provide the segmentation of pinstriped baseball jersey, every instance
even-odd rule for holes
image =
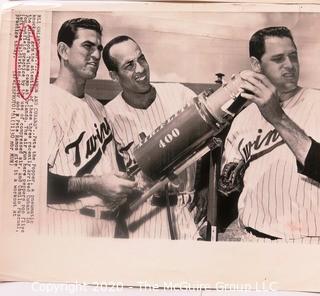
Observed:
[[[105,111],[102,105],[96,100],[86,94],[83,99],[78,98],[58,87],[50,84],[50,97],[49,102],[50,106],[49,119],[49,140],[48,163],[50,172],[63,176],[83,176],[87,174],[100,175],[114,171],[116,167],[114,161],[114,146],[112,133],[106,118]],[[104,221],[90,217],[80,217],[79,210],[84,207],[88,207],[96,211],[108,210],[101,199],[95,196],[85,196],[72,203],[64,204],[48,204],[48,213],[49,223],[48,230],[57,234],[68,233],[92,235],[99,235],[114,236],[114,221]]]
[[[156,88],[157,96],[153,103],[145,110],[133,108],[125,102],[120,94],[105,106],[107,111],[108,119],[113,128],[114,136],[117,142],[120,143],[121,149],[127,146],[129,154],[129,159],[124,159],[127,167],[131,166],[133,162],[133,149],[139,142],[139,134],[143,133],[147,136],[153,132],[158,126],[189,102],[196,96],[191,90],[180,84],[160,83],[152,85]],[[128,226],[131,238],[170,238],[166,209],[153,206],[148,200],[128,218]],[[177,235],[181,239],[191,239],[195,237],[197,232],[193,219],[186,206],[190,199],[189,192],[193,190],[194,176],[194,172],[195,168],[190,168],[188,181],[184,189],[189,193],[180,195],[179,205],[172,207],[172,213]]]
[[[243,160],[249,165],[244,176],[244,187],[239,199],[239,223],[246,227],[250,227],[267,234],[288,240],[320,236],[320,183],[297,173],[296,159],[294,155],[271,124],[263,118],[255,104],[251,104],[235,118],[226,140],[223,163]],[[320,91],[312,89],[301,89],[296,95],[284,102],[282,107],[286,113],[296,124],[317,141],[320,141],[320,131],[318,127],[320,106]]]
[[[112,163],[112,134],[105,115],[103,118],[101,111],[98,110],[93,98],[86,94],[84,99],[80,99],[53,85],[51,87],[51,117],[52,127],[49,138],[49,152],[48,163],[50,167],[50,172],[66,176],[82,176],[86,174],[100,174],[109,172],[113,170],[114,163]],[[88,103],[95,107],[102,117],[99,119],[88,106]]]

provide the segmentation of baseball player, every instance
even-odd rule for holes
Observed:
[[[224,167],[220,184],[223,190],[232,184],[237,188],[238,175],[243,176],[243,187],[238,204],[240,226],[244,229],[243,240],[255,241],[290,242],[319,242],[320,232],[320,169],[319,165],[320,145],[320,131],[317,127],[320,107],[320,90],[303,88],[298,85],[299,73],[299,65],[297,49],[290,31],[285,27],[270,27],[257,31],[250,39],[250,63],[253,71],[245,72],[241,75],[244,81],[243,89],[248,92],[242,96],[253,102],[235,118],[226,140],[224,156]]]
[[[99,23],[93,19],[78,18],[66,21],[59,30],[57,41],[57,50],[60,61],[60,67],[58,77],[50,88],[48,101],[50,106],[49,121],[48,182],[48,221],[47,230],[49,234],[64,235],[78,235],[114,237],[117,225],[116,214],[118,207],[126,201],[127,194],[132,194],[136,183],[127,179],[117,171],[112,152],[114,150],[113,137],[102,105],[96,100],[85,93],[86,80],[95,78],[102,52],[101,33],[102,29]]]
[[[130,158],[124,160],[126,169],[130,170],[135,164],[132,152],[134,147],[142,140],[151,133],[162,123],[189,102],[195,95],[191,90],[180,84],[158,83],[150,85],[150,73],[148,63],[139,45],[131,38],[127,36],[118,36],[110,41],[103,49],[103,59],[112,79],[120,83],[123,91],[119,95],[106,105],[108,117],[113,127],[116,140],[120,145],[119,151],[128,151]],[[171,213],[168,215],[163,198],[154,196],[128,217],[127,221],[130,238],[173,238],[169,227],[168,220],[172,219],[172,229],[175,239],[193,239],[197,237],[197,230],[193,218],[193,214],[189,211],[187,206],[191,201],[193,193],[195,166],[184,172],[172,185],[177,188],[178,194],[177,200],[173,196],[170,201],[170,207]]]

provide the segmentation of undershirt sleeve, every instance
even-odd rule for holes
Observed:
[[[49,204],[66,203],[74,202],[79,196],[68,191],[68,184],[70,177],[66,176],[57,175],[52,173],[48,170],[47,181],[47,203]]]
[[[318,182],[320,182],[320,144],[310,137],[312,143],[305,160],[305,164],[303,165],[299,162],[297,161],[298,172]]]

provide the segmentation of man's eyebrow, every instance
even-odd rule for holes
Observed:
[[[281,54],[276,54],[271,56],[271,58],[280,58],[284,56],[286,54],[283,53],[279,53]],[[297,50],[294,50],[288,53],[289,55],[296,54],[297,54]]]
[[[279,58],[285,55],[282,53],[280,54],[276,54],[271,56],[271,58]]]
[[[88,40],[86,40],[81,43],[82,44],[89,44],[93,46],[96,44]]]
[[[133,62],[133,59],[128,59],[130,60],[126,60],[123,64],[123,66],[125,66]]]
[[[96,42],[95,44],[94,42],[87,40],[84,41],[80,44],[85,45],[96,46]],[[101,45],[100,43],[97,47],[99,51],[102,51],[103,49],[102,43]]]

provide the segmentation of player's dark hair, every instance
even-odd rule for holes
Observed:
[[[105,46],[103,50],[102,57],[104,62],[106,66],[109,71],[116,71],[118,70],[118,66],[117,63],[114,58],[111,57],[110,52],[112,46],[126,41],[131,40],[136,43],[136,41],[132,38],[128,36],[124,35],[119,35],[121,36],[118,36],[109,41]]]
[[[76,18],[65,21],[64,23],[63,23],[58,33],[57,40],[57,44],[61,43],[59,42],[63,42],[66,44],[70,47],[72,46],[73,42],[76,38],[77,30],[80,28],[88,29],[96,31],[98,34],[102,35],[102,27],[99,23],[99,22],[94,19],[86,18]],[[59,52],[58,54],[59,58],[60,58]]]
[[[279,26],[275,27],[270,27],[264,28],[254,33],[251,38],[249,42],[249,53],[250,57],[255,57],[260,61],[262,56],[265,52],[265,39],[268,37],[278,37],[282,38],[286,37],[291,39],[295,47],[296,47],[292,35],[290,31],[287,27],[282,26]]]

